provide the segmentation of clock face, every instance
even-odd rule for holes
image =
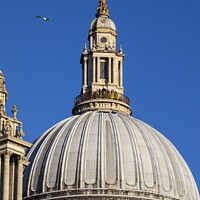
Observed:
[[[107,38],[106,37],[102,37],[101,40],[102,43],[106,43],[107,42]]]

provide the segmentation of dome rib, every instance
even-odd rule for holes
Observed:
[[[71,141],[72,135],[74,135],[70,133],[73,133],[77,126],[79,122],[83,119],[84,115],[82,116],[78,116],[75,121],[73,119],[70,126],[71,127],[66,127],[67,132],[66,134],[63,130],[63,134],[65,137],[65,141],[64,139],[61,152],[60,165],[60,175],[59,173],[60,180],[63,180],[60,182],[60,186],[59,189],[62,190],[66,187],[64,187],[65,181],[64,182],[65,178],[65,175],[66,161],[67,163],[66,159],[66,155],[69,150],[69,144]]]
[[[154,134],[153,135],[151,131],[147,126],[143,126],[145,125],[139,122],[141,121],[137,121],[137,123],[139,123],[141,128],[144,133],[148,133],[148,137],[147,135],[145,136],[149,138],[148,139],[149,143],[151,143],[151,147],[154,157],[154,166],[151,167],[154,168],[155,168],[155,177],[156,185],[158,186],[156,189],[158,193],[163,192],[167,191],[168,193],[171,191],[170,184],[170,178],[168,168],[169,170],[166,160],[166,154],[163,154],[163,149],[161,145],[159,145],[158,141],[155,139],[157,139]],[[163,184],[163,179],[165,179],[164,183]],[[164,189],[165,191],[162,190],[162,188]],[[168,188],[166,189],[163,188]]]
[[[79,181],[76,181],[76,177],[79,177],[80,179],[79,172],[80,172],[79,165],[79,157],[80,149],[82,145],[81,140],[81,136],[84,125],[88,117],[88,113],[80,117],[79,121],[73,129],[73,133],[71,130],[71,137],[68,149],[68,152],[65,153],[67,153],[66,160],[67,165],[65,167],[64,174],[65,174],[64,178],[64,182],[67,186],[71,186],[75,184],[79,184]],[[76,159],[73,158],[78,158]],[[75,134],[76,132],[76,136]]]
[[[80,184],[79,182],[80,188],[84,188],[85,186],[85,182],[87,182],[83,180],[85,180],[85,173],[83,172],[87,172],[89,169],[85,167],[85,160],[86,146],[88,134],[90,130],[91,125],[90,127],[91,122],[94,117],[94,113],[90,113],[87,117],[87,118],[84,124],[83,131],[81,135],[81,138],[79,148],[80,146],[79,152],[80,152],[78,164],[80,165],[79,168]]]
[[[189,168],[184,160],[180,154],[177,150],[169,140],[166,140],[166,142],[169,146],[170,149],[171,147],[172,148],[178,157],[181,163],[182,161],[183,165],[182,165],[184,169],[186,175],[183,175],[187,177],[187,179],[188,183],[186,184],[188,188],[187,190],[189,194],[186,195],[188,195],[188,199],[198,199],[199,197],[198,190],[195,182],[191,172]],[[158,136],[161,140],[161,142],[163,138],[165,140],[166,138],[156,130],[152,128],[152,129],[157,136],[158,134]],[[166,145],[167,144],[163,143],[164,146],[166,146]],[[168,147],[166,147],[167,149]],[[192,190],[191,188],[192,186]]]
[[[177,192],[178,192],[180,196],[184,196],[184,191],[185,181],[183,179],[184,175],[182,170],[181,165],[177,157],[177,152],[175,155],[174,149],[173,149],[166,144],[166,142],[162,145],[164,145],[167,151],[169,159],[170,159],[174,174],[176,187],[177,188]],[[162,140],[161,141],[162,143]]]
[[[141,145],[140,153],[142,156],[142,160],[143,166],[142,164],[143,170],[144,183],[148,190],[149,190],[153,192],[156,184],[156,177],[157,171],[156,166],[157,168],[155,161],[155,155],[153,152],[153,148],[150,140],[147,134],[148,132],[147,133],[143,130],[143,126],[139,126],[137,122],[136,124],[134,119],[134,125],[136,126],[140,133],[142,137],[145,144],[147,151],[146,149],[146,154],[143,155],[144,145]],[[146,188],[145,189],[146,191]]]
[[[111,115],[109,114],[105,114],[104,117],[104,126],[105,124],[104,133],[104,139],[103,143],[105,144],[105,160],[104,160],[106,168],[105,173],[105,181],[107,184],[108,185],[118,185],[120,184],[119,181],[121,177],[119,177],[119,175],[123,176],[123,174],[120,174],[119,171],[121,167],[119,161],[121,156],[119,152],[119,140],[116,133],[116,124]]]
[[[36,158],[37,166],[35,169],[32,179],[32,184],[31,189],[33,192],[40,191],[40,192],[45,191],[46,186],[47,187],[44,183],[44,179],[45,180],[47,176],[46,171],[47,166],[48,168],[48,156],[52,147],[52,145],[57,135],[64,125],[66,123],[68,123],[68,119],[67,121],[64,121],[53,129],[47,136],[45,139],[38,152],[38,154]],[[43,186],[38,186],[41,185]],[[44,184],[41,184],[42,183]]]
[[[160,190],[163,190],[164,194],[165,192],[169,192],[168,193],[172,191],[172,180],[170,171],[170,167],[169,165],[170,161],[168,158],[167,152],[166,151],[162,145],[162,144],[159,140],[157,136],[153,133],[151,128],[147,126],[144,125],[146,124],[143,124],[144,126],[149,132],[154,139],[155,140],[150,140],[155,144],[152,146],[156,147],[153,149],[157,149],[157,151],[155,151],[158,165],[159,174],[161,174],[161,176],[157,176],[159,180],[159,184],[162,185],[162,189],[161,187]]]
[[[94,112],[89,121],[91,126],[86,128],[90,129],[86,131],[86,144],[84,148],[85,148],[85,154],[82,160],[83,165],[84,167],[83,171],[85,171],[86,172],[82,175],[82,179],[86,181],[84,182],[89,185],[94,185],[97,181],[97,172],[99,167],[97,162],[98,160],[98,146],[99,130],[98,123],[99,119],[99,115],[95,115]],[[87,134],[90,132],[92,134]],[[82,187],[83,189],[83,186]]]
[[[63,144],[66,139],[68,135],[68,130],[69,130],[71,126],[73,126],[77,119],[72,122],[71,121],[67,121],[61,128],[59,132],[55,137],[53,141],[50,149],[48,154],[46,167],[44,173],[45,174],[47,174],[46,178],[42,181],[45,182],[43,185],[46,184],[48,189],[51,189],[57,186],[57,180],[59,176],[60,167],[59,166],[60,160],[62,160],[62,156],[61,153]],[[66,132],[67,132],[67,134],[63,134]]]
[[[137,177],[137,171],[135,159],[135,154],[132,148],[132,144],[131,139],[129,134],[130,134],[124,122],[120,117],[119,115],[111,116],[112,116],[114,121],[115,121],[115,125],[117,125],[117,132],[120,134],[117,134],[119,139],[120,149],[122,150],[121,153],[121,159],[119,160],[123,160],[122,166],[123,166],[122,170],[120,171],[124,172],[123,175],[122,180],[124,180],[126,184],[131,185],[129,186],[134,186],[137,184],[137,180],[136,175]],[[129,140],[126,139],[129,138]],[[125,188],[125,186],[122,187]]]
[[[131,142],[131,146],[133,154],[134,170],[135,176],[134,174],[135,178],[135,179],[134,183],[130,184],[128,184],[128,181],[127,184],[132,186],[137,186],[141,181],[141,179],[139,175],[138,177],[139,170],[139,159],[138,148],[137,144],[135,140],[136,140],[135,138],[132,130],[128,120],[125,115],[123,118],[121,115],[118,115],[120,118],[124,123],[124,125],[125,125],[128,132],[129,137]],[[139,189],[141,189],[140,186]],[[131,177],[127,177],[130,178],[131,178]],[[136,164],[137,162],[138,164]],[[126,175],[128,176],[128,174]]]

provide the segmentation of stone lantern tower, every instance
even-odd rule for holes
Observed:
[[[122,78],[124,55],[122,51],[122,45],[119,51],[116,50],[116,46],[117,32],[115,24],[109,17],[110,16],[108,12],[107,3],[105,0],[101,0],[97,9],[96,17],[91,24],[88,37],[89,43],[89,50],[87,50],[86,44],[83,52],[81,56],[82,72],[82,91],[80,96],[75,99],[75,106],[72,112],[74,114],[78,114],[83,113],[89,110],[102,110],[122,112],[129,115],[133,112],[129,106],[130,102],[129,98],[124,95],[123,79]]]
[[[0,199],[7,200],[22,200],[23,175],[23,167],[28,165],[30,163],[25,160],[25,149],[31,147],[31,143],[26,142],[22,138],[24,135],[23,131],[22,122],[16,118],[17,112],[16,106],[13,106],[12,112],[14,117],[9,117],[6,112],[5,107],[5,103],[7,100],[7,96],[8,92],[6,91],[5,84],[5,79],[2,72],[0,70]]]

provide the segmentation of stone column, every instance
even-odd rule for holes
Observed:
[[[84,58],[84,85],[87,85],[87,58]]]
[[[7,150],[4,154],[4,168],[3,173],[4,171],[3,182],[3,200],[9,200],[9,183],[10,185],[9,180],[10,164],[10,152],[7,152]]]
[[[100,74],[100,57],[98,57],[97,60],[97,82],[99,82]]]
[[[93,49],[93,39],[94,38],[90,37],[90,49]]]
[[[24,157],[20,156],[16,159],[18,160],[17,165],[17,200],[22,200],[22,196],[23,182],[23,158]]]
[[[111,81],[111,57],[109,57],[108,62],[108,82],[110,85]]]
[[[93,83],[97,82],[96,81],[96,57],[93,57]]]
[[[11,159],[10,166],[10,182],[9,185],[10,183],[9,194],[9,200],[14,200],[14,184],[15,170],[15,161],[14,157],[11,157],[10,161]]]

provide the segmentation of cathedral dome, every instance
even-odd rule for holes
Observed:
[[[24,171],[24,199],[28,200],[35,199],[77,199],[102,199],[106,200],[115,199],[136,199],[151,200],[155,199],[176,200],[199,200],[198,190],[192,175],[187,165],[175,147],[161,134],[153,128],[141,121],[122,113],[114,113],[93,111],[82,114],[64,120],[54,126],[48,130],[37,139],[27,154],[27,158],[30,164]]]

